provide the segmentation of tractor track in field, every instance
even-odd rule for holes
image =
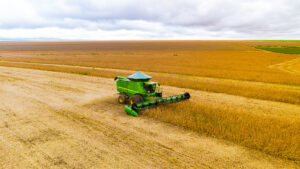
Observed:
[[[117,104],[115,87],[112,79],[46,71],[19,68],[5,67],[0,66],[0,168],[300,168],[293,163],[277,158],[224,141],[205,136],[142,116],[136,118],[125,114],[122,105]],[[208,98],[219,98],[226,95],[189,90],[195,98],[200,98],[202,94],[206,94]],[[183,89],[171,87],[165,87],[170,94],[182,93]],[[257,100],[253,103],[246,101],[249,106],[254,106],[266,101]],[[279,103],[282,106],[294,106]],[[237,99],[241,102],[245,102],[241,99]]]
[[[291,60],[276,64],[272,65],[269,66],[269,68],[275,69],[279,69],[279,70],[293,74],[300,75],[300,57],[298,58],[296,58]]]

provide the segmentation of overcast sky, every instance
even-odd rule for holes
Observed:
[[[300,0],[0,0],[0,40],[133,40],[168,39],[281,39],[300,39]]]

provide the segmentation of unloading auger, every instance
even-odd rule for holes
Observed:
[[[149,108],[155,107],[164,104],[173,103],[189,99],[191,94],[186,93],[174,96],[162,97],[162,92],[159,83],[150,81],[151,77],[140,72],[134,74],[127,77],[116,76],[114,80],[116,80],[117,90],[120,94],[117,101],[121,104],[125,104],[128,100],[130,104],[125,106],[125,112],[130,115],[138,116],[138,112],[144,109]]]

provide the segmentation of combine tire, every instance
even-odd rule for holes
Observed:
[[[136,104],[137,104],[144,101],[143,97],[139,95],[134,95],[129,98],[129,102],[131,105]]]
[[[120,104],[125,104],[126,102],[126,95],[123,93],[122,92],[118,98],[119,105]]]

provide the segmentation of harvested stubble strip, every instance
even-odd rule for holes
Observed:
[[[256,149],[272,155],[277,156],[291,160],[293,160],[297,163],[300,163],[300,119],[285,118],[262,114],[257,114],[249,112],[242,112],[229,107],[215,107],[204,103],[188,102],[184,102],[180,103],[158,107],[154,109],[149,109],[144,111],[143,114],[162,121],[171,123],[197,132],[202,133],[219,138],[229,140],[247,147]]]
[[[165,75],[149,74],[153,77],[153,81],[157,81],[164,85],[174,86],[179,87],[214,92],[221,93],[225,93],[233,95],[237,95],[251,98],[255,98],[259,99],[276,101],[295,104],[300,104],[300,90],[294,90],[275,87],[271,86],[259,85],[248,84],[242,81],[238,82],[233,82],[221,80],[216,79],[216,80],[211,81],[200,79],[192,79],[181,77],[177,77]],[[64,67],[53,65],[42,65],[34,64],[34,65],[19,63],[0,63],[0,65],[16,67],[29,68],[34,69],[54,71],[63,72],[73,73],[85,75],[98,76],[110,78],[114,78],[116,76],[127,76],[131,73],[125,73],[122,71],[100,70],[89,68],[83,68],[75,67],[77,68]]]
[[[84,75],[97,76],[109,78],[112,78],[116,76],[127,76],[130,75],[122,72],[119,72],[107,70],[102,70],[100,71],[92,68],[84,68],[76,67],[72,68],[70,67],[66,67],[54,65],[44,65],[32,64],[16,63],[2,62],[1,64],[0,62],[0,66],[14,67],[25,68],[33,69],[50,71],[61,72],[71,73]]]

